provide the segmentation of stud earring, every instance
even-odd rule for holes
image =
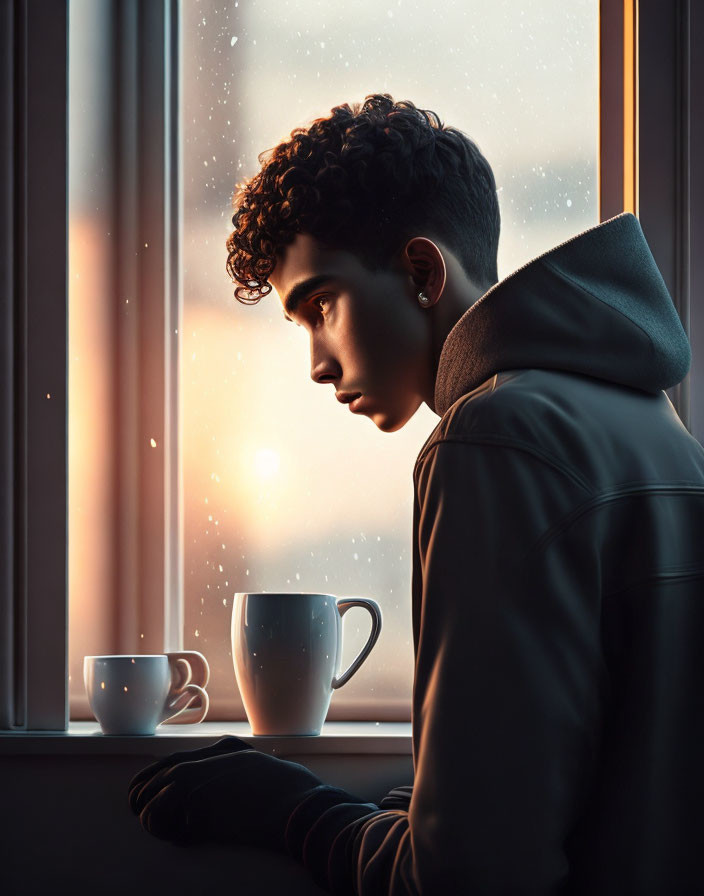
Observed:
[[[418,295],[418,301],[422,306],[426,307],[430,304],[431,300],[429,296],[427,296],[421,291]]]

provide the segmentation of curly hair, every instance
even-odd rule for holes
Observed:
[[[360,104],[335,106],[329,117],[315,119],[309,127],[293,129],[291,139],[259,154],[260,172],[241,185],[234,198],[233,231],[227,239],[227,270],[236,286],[235,297],[244,304],[254,304],[273,289],[268,279],[282,253],[299,232],[310,234],[326,248],[351,251],[370,272],[386,266],[414,235],[437,235],[456,253],[467,275],[477,284],[487,288],[498,280],[496,263],[500,226],[500,215],[493,171],[475,143],[459,130],[444,126],[435,112],[419,109],[410,101],[395,102],[389,94],[371,94]]]

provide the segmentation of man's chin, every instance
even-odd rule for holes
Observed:
[[[407,423],[409,418],[390,415],[382,412],[379,412],[368,415],[380,431],[387,433],[395,432],[399,430]]]

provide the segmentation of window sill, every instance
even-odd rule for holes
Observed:
[[[159,727],[154,736],[104,736],[96,721],[72,721],[66,731],[0,731],[0,755],[137,755],[162,756],[178,750],[198,749],[226,735],[234,735],[250,743],[252,747],[273,754],[285,755],[290,754],[322,755],[361,754],[412,756],[411,722],[351,722],[333,721],[324,723],[320,736],[253,736],[248,722],[206,722],[195,725],[166,724]]]

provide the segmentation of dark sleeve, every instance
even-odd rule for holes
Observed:
[[[323,786],[295,811],[288,825],[295,851],[319,884],[333,893],[363,896],[452,893],[554,893],[570,874],[564,844],[586,798],[600,740],[603,669],[599,641],[598,559],[590,546],[563,522],[585,496],[570,477],[530,452],[498,445],[445,442],[433,447],[417,470],[415,592],[421,593],[413,700],[414,789],[408,810],[384,810]]]

